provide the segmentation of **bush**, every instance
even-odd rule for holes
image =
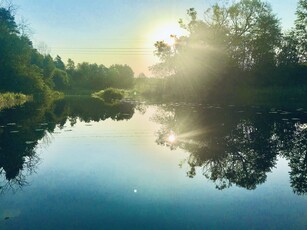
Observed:
[[[10,108],[16,106],[21,105],[27,102],[28,101],[32,100],[32,97],[30,96],[18,93],[2,93],[4,94],[0,94],[0,110],[6,108]]]
[[[111,103],[109,102],[114,102],[122,99],[124,96],[123,92],[120,90],[112,88],[108,88],[106,89],[98,92],[93,95],[102,99],[106,102]]]

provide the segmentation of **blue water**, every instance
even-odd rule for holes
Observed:
[[[162,109],[158,106],[146,106],[146,111],[135,109],[131,118],[120,120],[108,118],[98,121],[88,120],[84,121],[84,117],[74,115],[74,123],[69,116],[60,122],[56,121],[51,130],[45,129],[34,145],[35,158],[31,158],[33,162],[32,166],[28,156],[23,156],[24,164],[17,177],[11,180],[6,179],[2,170],[2,193],[0,197],[0,229],[7,229],[307,229],[307,197],[304,193],[300,194],[295,193],[291,184],[289,174],[291,170],[288,159],[282,155],[277,155],[274,166],[267,172],[265,182],[258,182],[256,188],[248,189],[239,182],[221,190],[217,189],[217,181],[204,177],[204,166],[196,167],[195,175],[191,178],[186,174],[190,170],[189,159],[191,154],[185,145],[171,146],[175,143],[157,144],[158,133],[163,129],[163,122],[157,122],[156,115]],[[13,142],[18,133],[10,133]],[[10,181],[10,188],[3,188]],[[16,178],[24,182],[19,185]],[[18,118],[15,123],[18,127]],[[9,129],[6,125],[3,130]],[[24,127],[26,122],[22,121]]]

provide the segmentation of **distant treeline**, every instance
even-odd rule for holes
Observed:
[[[152,71],[166,78],[154,94],[172,100],[207,100],[216,101],[231,100],[238,97],[244,98],[246,92],[252,91],[257,92],[267,91],[278,92],[292,88],[294,93],[299,87],[301,93],[307,90],[307,34],[306,30],[307,10],[307,0],[299,0],[296,13],[295,27],[288,31],[282,32],[279,20],[272,10],[269,4],[259,0],[243,0],[230,3],[216,4],[205,11],[201,20],[194,8],[187,10],[189,21],[179,21],[181,27],[188,31],[189,35],[180,37],[173,36],[176,44],[170,45],[163,41],[156,41],[155,46],[155,53],[161,62],[151,67]]]
[[[108,68],[103,65],[92,64],[84,62],[76,65],[70,58],[65,65],[60,56],[53,58],[47,54],[41,54],[33,45],[26,33],[23,25],[18,25],[15,20],[12,6],[4,7],[0,4],[0,93],[11,92],[33,95],[35,100],[39,99],[56,91],[62,91],[79,93],[83,91],[97,91],[110,87],[127,89],[133,87],[135,82],[137,91],[144,92],[145,96],[158,100],[197,101],[222,101],[247,100],[251,98],[263,98],[274,97],[278,99],[291,98],[307,98],[307,34],[306,30],[307,10],[307,0],[299,0],[296,13],[295,27],[289,31],[282,32],[279,20],[272,11],[270,5],[260,0],[242,0],[235,3],[216,4],[205,11],[203,19],[199,19],[196,11],[192,8],[187,11],[189,22],[179,21],[181,27],[188,31],[189,35],[180,37],[172,36],[175,41],[175,45],[170,45],[163,41],[157,41],[155,53],[161,61],[150,68],[153,72],[166,78],[162,80],[142,78],[135,81],[133,70],[127,65],[113,65]]]
[[[44,55],[34,48],[32,42],[24,31],[24,26],[17,24],[13,13],[14,11],[13,6],[3,7],[0,5],[0,93],[7,92],[13,92],[33,95],[35,99],[39,99],[51,94],[55,90],[59,91],[68,90],[78,90],[82,89],[95,91],[109,87],[122,88],[127,88],[132,87],[134,74],[131,68],[127,65],[113,65],[108,68],[103,65],[91,64],[84,62],[75,66],[74,62],[70,58],[66,66],[59,55],[54,59],[49,55]]]

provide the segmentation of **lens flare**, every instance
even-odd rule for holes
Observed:
[[[153,44],[157,41],[163,41],[170,46],[171,46],[175,45],[176,41],[176,37],[181,37],[179,36],[187,35],[187,32],[180,27],[177,23],[163,23],[165,24],[161,24],[154,29],[149,36],[150,38],[150,43]]]
[[[176,136],[172,133],[168,136],[168,140],[170,143],[174,143],[176,139]]]

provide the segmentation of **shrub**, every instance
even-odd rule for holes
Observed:
[[[98,92],[93,95],[103,99],[104,101],[109,103],[112,102],[117,101],[122,99],[123,97],[124,96],[122,91],[117,89],[112,88],[108,88],[106,89]]]

